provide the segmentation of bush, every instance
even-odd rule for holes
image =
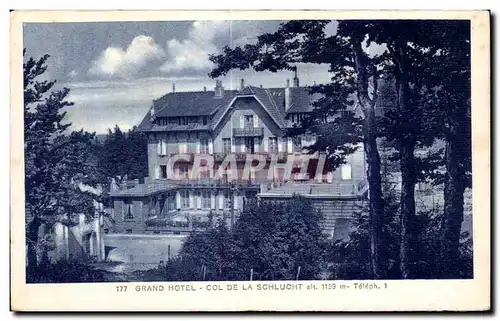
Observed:
[[[142,280],[196,281],[205,280],[248,280],[253,268],[253,280],[293,280],[297,278],[302,279],[315,279],[318,272],[320,272],[318,263],[325,261],[326,240],[319,224],[321,220],[321,214],[313,208],[309,200],[300,197],[296,197],[286,202],[262,202],[249,205],[241,214],[233,229],[229,230],[226,225],[224,220],[220,219],[214,227],[210,227],[210,223],[193,220],[193,227],[203,226],[209,229],[202,232],[192,232],[184,244],[179,257],[168,262],[164,265],[150,271],[136,272],[134,276]]]
[[[109,279],[114,277],[108,272],[96,269],[84,264],[76,262],[60,262],[53,264],[49,264],[40,266],[35,269],[26,268],[26,283],[66,283],[89,282],[102,282],[109,281]]]

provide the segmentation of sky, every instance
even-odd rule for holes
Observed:
[[[276,31],[281,21],[171,21],[167,22],[99,22],[77,23],[24,23],[24,45],[27,57],[37,58],[49,53],[48,68],[45,77],[57,81],[58,88],[67,87],[71,90],[68,99],[76,104],[67,108],[67,120],[72,123],[72,130],[82,129],[92,132],[103,133],[116,125],[125,130],[139,124],[151,105],[152,101],[172,91],[173,82],[177,91],[203,90],[203,86],[212,91],[216,81],[207,76],[213,66],[208,58],[208,54],[218,54],[226,44],[232,47],[254,42],[259,34]],[[245,84],[268,87],[281,87],[294,75],[290,72],[257,72],[249,71],[233,71],[220,79],[226,89],[238,88],[241,78],[245,78]],[[301,85],[329,82],[328,67],[324,65],[299,65],[298,70]],[[336,21],[326,27],[333,34],[336,29]]]

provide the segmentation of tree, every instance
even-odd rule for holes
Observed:
[[[329,152],[328,158],[334,169],[344,161],[344,157],[356,150],[353,145],[362,139],[367,160],[367,177],[369,188],[371,262],[373,275],[375,279],[383,278],[384,268],[380,264],[384,204],[381,186],[380,167],[380,157],[377,146],[378,129],[375,110],[378,94],[379,75],[377,71],[378,58],[370,57],[362,47],[370,25],[361,21],[340,21],[335,35],[325,35],[325,27],[330,21],[315,21],[290,21],[282,24],[276,32],[259,36],[257,43],[234,48],[225,47],[221,55],[213,55],[209,58],[216,64],[216,68],[210,73],[210,77],[217,77],[226,73],[232,69],[243,69],[252,68],[258,71],[268,70],[274,72],[281,70],[294,70],[299,63],[328,64],[332,76],[330,85],[312,86],[311,93],[319,93],[324,96],[315,103],[315,111],[302,124],[303,131],[314,131],[320,138],[312,149]],[[342,134],[324,139],[324,128],[329,126],[313,126],[311,125],[329,123],[331,128],[339,127],[344,130]],[[353,104],[353,96],[360,107],[361,119],[354,119],[350,108]],[[339,132],[331,129],[328,133]],[[346,131],[351,134],[345,136]]]
[[[84,184],[94,182],[91,177],[96,168],[90,168],[87,160],[89,156],[89,146],[94,134],[79,132],[68,134],[69,123],[64,123],[65,113],[64,109],[74,104],[65,100],[70,89],[53,90],[55,81],[41,81],[37,80],[47,69],[46,61],[50,57],[46,55],[38,60],[29,57],[23,65],[24,77],[24,111],[25,121],[24,125],[25,153],[25,192],[27,259],[29,268],[36,267],[38,263],[37,254],[39,231],[42,224],[48,227],[58,221],[67,224],[72,224],[75,215],[82,213],[89,215],[94,215],[95,211],[92,200],[97,196],[81,189]]]
[[[315,279],[319,269],[319,263],[324,260],[324,252],[326,241],[320,225],[323,216],[318,210],[314,209],[310,200],[300,197],[295,197],[285,202],[263,202],[247,207],[240,217],[232,231],[237,252],[234,256],[237,264],[235,270],[241,271],[240,275],[248,277],[251,268],[254,272],[254,279],[267,280],[292,280],[297,278],[302,279]]]
[[[315,279],[319,271],[321,262],[325,261],[326,238],[323,236],[320,224],[322,217],[320,213],[313,208],[309,200],[299,197],[295,197],[283,202],[261,202],[246,206],[232,229],[228,229],[223,219],[219,221],[217,225],[203,232],[196,232],[190,235],[184,244],[179,258],[167,265],[171,275],[177,275],[184,278],[179,280],[200,280],[204,274],[206,280],[248,280],[252,271],[254,280],[278,280]],[[185,272],[174,271],[179,269]]]
[[[135,126],[125,134],[118,126],[115,126],[113,130],[109,129],[105,141],[98,147],[98,155],[99,173],[103,182],[107,182],[109,179],[118,177],[131,179],[142,178],[148,175],[147,160],[147,140],[144,134],[137,131]]]
[[[436,53],[433,57],[435,66],[432,74],[437,80],[439,85],[434,92],[429,93],[426,107],[429,114],[433,116],[431,124],[438,128],[439,137],[443,138],[446,142],[445,153],[445,164],[446,172],[443,178],[444,182],[444,215],[441,228],[440,265],[441,277],[448,278],[454,278],[461,275],[457,261],[460,257],[460,243],[461,229],[464,213],[464,192],[466,188],[471,186],[471,165],[472,161],[471,148],[471,86],[470,37],[470,21],[456,21],[452,23],[437,25],[434,35],[435,43],[439,43]]]
[[[396,142],[400,163],[402,183],[401,194],[401,228],[400,259],[402,278],[408,278],[411,274],[409,264],[411,253],[417,235],[413,231],[413,223],[417,224],[415,214],[415,185],[418,180],[435,178],[435,171],[441,164],[441,150],[430,153],[427,157],[421,158],[415,156],[416,149],[427,148],[435,143],[436,139],[446,139],[446,152],[445,207],[444,224],[442,236],[446,247],[453,248],[449,254],[456,258],[458,254],[460,227],[463,215],[463,195],[466,184],[465,172],[470,164],[470,119],[467,114],[470,98],[470,64],[468,51],[469,31],[469,23],[465,21],[411,21],[375,21],[368,36],[368,43],[372,41],[386,46],[387,52],[383,55],[385,72],[395,79],[394,90],[396,94],[395,106],[384,115],[390,125],[385,127],[384,131],[387,138]],[[445,266],[454,266],[453,261],[449,261]],[[443,253],[443,258],[449,256]]]

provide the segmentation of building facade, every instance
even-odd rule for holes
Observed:
[[[221,81],[217,81],[213,91],[185,92],[172,92],[154,101],[151,108],[137,128],[147,135],[149,176],[140,181],[112,184],[111,195],[113,201],[114,233],[182,233],[205,228],[217,217],[225,219],[232,224],[250,198],[257,197],[282,200],[295,194],[299,194],[314,198],[319,207],[330,202],[341,204],[343,200],[355,202],[366,193],[364,153],[362,147],[347,158],[347,162],[336,170],[329,169],[323,154],[307,154],[306,147],[316,142],[312,134],[288,138],[286,132],[313,110],[312,103],[319,97],[309,93],[309,87],[299,87],[299,80],[296,74],[293,83],[280,88],[265,88],[245,85],[242,80],[239,90],[225,90]],[[340,214],[334,211],[326,215],[325,231],[333,235],[335,220],[349,218],[351,210],[345,210]]]

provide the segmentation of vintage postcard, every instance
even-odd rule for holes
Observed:
[[[490,309],[490,14],[486,11],[15,11],[11,12],[11,309],[15,311],[485,311]]]

